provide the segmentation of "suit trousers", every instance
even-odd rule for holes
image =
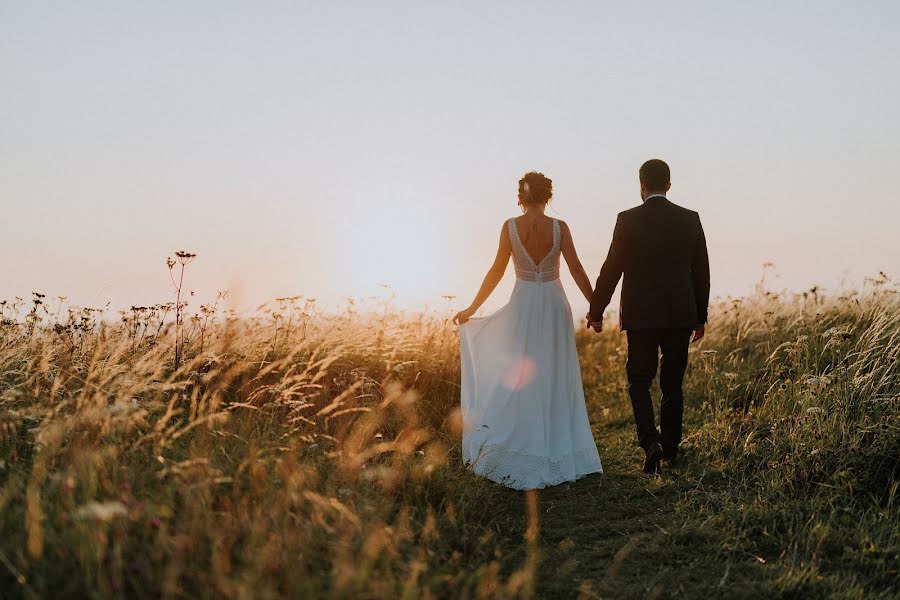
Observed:
[[[627,330],[628,349],[626,369],[629,386],[629,393],[634,415],[639,445],[645,450],[658,441],[668,453],[676,451],[681,441],[684,398],[682,388],[692,330],[681,328]],[[660,405],[660,429],[656,428],[654,410],[650,389],[656,373],[660,354],[662,358],[660,368],[660,386],[662,393]]]

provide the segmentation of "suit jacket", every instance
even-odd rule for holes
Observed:
[[[698,213],[679,206],[661,196],[649,197],[642,205],[619,213],[608,255],[597,280],[590,305],[591,320],[600,321],[619,280],[623,276],[620,312],[621,328],[627,330],[658,328],[696,328],[707,321],[710,281],[708,258],[705,237]]]

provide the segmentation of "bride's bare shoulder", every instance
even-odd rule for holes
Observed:
[[[568,225],[565,221],[559,220],[560,234],[560,241],[563,253],[569,255],[567,254],[574,250],[574,243],[572,235]]]

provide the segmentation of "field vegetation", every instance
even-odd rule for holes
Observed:
[[[125,310],[116,321],[106,312],[35,294],[30,303],[12,299],[0,305],[0,598],[489,598],[502,597],[569,598],[895,598],[900,560],[898,470],[900,459],[900,294],[882,275],[850,294],[776,294],[761,288],[751,297],[721,301],[713,308],[707,337],[692,349],[686,389],[686,439],[682,462],[657,477],[642,475],[626,390],[624,335],[614,330],[577,333],[589,413],[606,474],[527,494],[508,490],[469,474],[459,460],[458,337],[442,313],[410,315],[386,306],[349,306],[344,314],[324,314],[306,297],[279,298],[250,316],[238,316],[214,302],[191,313],[182,301]]]

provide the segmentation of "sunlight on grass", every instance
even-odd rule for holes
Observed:
[[[30,306],[20,299],[0,303],[0,586],[21,596],[228,597],[542,597],[542,578],[564,577],[568,595],[638,594],[640,538],[616,540],[614,556],[582,578],[576,565],[585,542],[570,532],[549,546],[540,520],[550,517],[540,500],[573,489],[615,502],[616,485],[580,482],[561,492],[516,494],[466,473],[459,456],[458,338],[442,314],[401,315],[390,306],[349,307],[345,314],[321,314],[311,298],[281,298],[242,318],[211,303],[172,322],[174,304],[134,307],[112,323],[97,309],[74,307],[35,293]],[[821,291],[784,298],[766,291],[714,307],[707,339],[693,350],[686,387],[688,403],[687,467],[668,480],[636,479],[639,491],[676,486],[670,507],[684,522],[681,544],[709,538],[729,556],[773,567],[766,584],[782,592],[888,596],[897,575],[898,403],[900,397],[900,299],[885,277],[846,297],[826,297]],[[578,333],[588,404],[598,442],[612,445],[611,462],[626,470],[631,451],[630,411],[624,395],[624,339],[617,331],[596,335]]]

